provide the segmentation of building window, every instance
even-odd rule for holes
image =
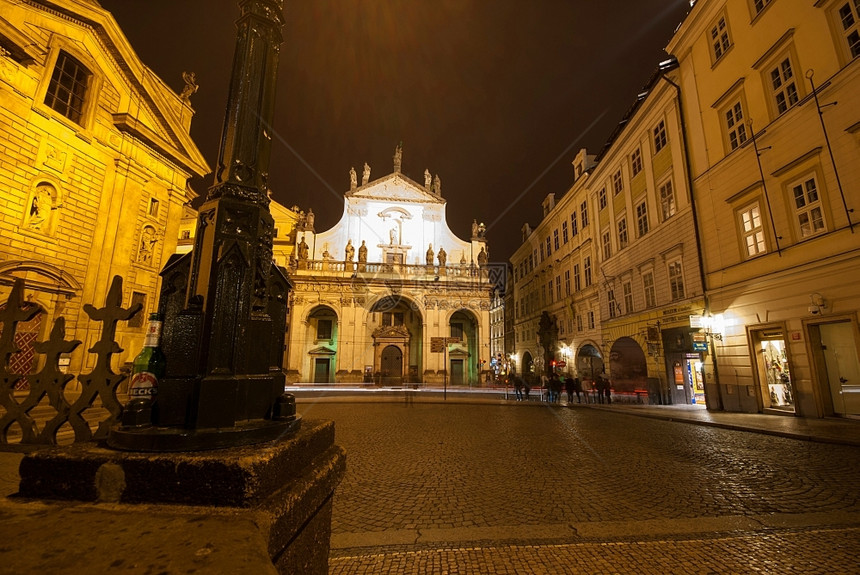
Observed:
[[[759,204],[755,203],[744,210],[740,212],[740,222],[742,229],[743,242],[745,246],[747,257],[752,257],[766,252],[765,238],[762,223]]]
[[[659,187],[660,199],[661,204],[662,220],[665,221],[676,213],[676,207],[672,182],[671,180],[668,180]]]
[[[566,270],[564,273],[565,295],[567,296],[571,295],[571,287],[570,274],[570,270]]]
[[[851,57],[852,58],[860,56],[860,26],[857,25],[860,20],[860,0],[851,0],[843,3],[838,10],[838,19],[841,24],[844,36],[847,42],[847,47]]]
[[[574,291],[579,292],[581,289],[581,282],[580,265],[575,263],[574,268]]]
[[[793,70],[790,59],[786,57],[779,62],[776,66],[771,69],[770,74],[772,93],[778,114],[782,114],[797,103],[799,98]]]
[[[621,170],[618,170],[613,176],[613,187],[614,195],[619,195],[623,190],[623,182]]]
[[[583,263],[584,271],[584,278],[586,288],[592,284],[592,274],[591,257],[589,256],[584,259],[584,265]]]
[[[182,230],[180,233],[180,239],[186,240],[191,238],[191,230]]]
[[[710,36],[712,51],[713,62],[716,63],[725,53],[731,46],[729,32],[725,16],[721,16],[713,26],[710,31]]]
[[[547,236],[545,243],[546,247],[546,257],[549,257],[552,253],[552,249],[551,240],[550,236]]]
[[[614,293],[614,290],[610,289],[607,293],[608,300],[609,316],[611,318],[616,318],[616,308],[617,304]]]
[[[553,302],[553,281],[549,280],[546,287],[547,287],[547,304],[552,304]]]
[[[746,127],[744,123],[744,115],[741,102],[737,101],[725,111],[725,124],[729,143],[731,150],[736,149],[747,140]]]
[[[562,297],[561,284],[561,276],[559,275],[560,276],[556,276],[555,280],[556,292],[556,299],[561,301]]]
[[[605,208],[607,204],[606,189],[602,188],[598,194],[598,201],[599,211]]]
[[[82,63],[64,51],[60,51],[47,90],[44,104],[76,123],[81,125],[87,91],[92,74]]]
[[[647,207],[646,202],[642,201],[636,208],[638,237],[644,236],[649,230],[648,220],[647,213]]]
[[[458,322],[450,323],[450,337],[459,338],[462,342],[464,337],[464,329],[463,324]]]
[[[545,253],[544,244],[540,244],[540,259],[536,261],[541,262],[545,259]]]
[[[793,196],[796,216],[800,227],[800,235],[804,238],[812,236],[825,231],[825,226],[821,204],[819,196],[817,182],[815,177],[808,177],[790,186]]]
[[[629,314],[634,311],[633,297],[632,290],[632,285],[629,281],[623,283],[623,291],[624,305],[625,307],[624,312]]]
[[[400,326],[404,324],[404,314],[401,312],[383,312],[382,317],[382,325],[387,326]]]
[[[643,284],[643,288],[645,299],[645,304],[647,308],[652,308],[656,306],[656,293],[653,274],[652,272],[647,272],[642,276]]]
[[[581,218],[582,227],[584,228],[588,226],[589,222],[588,217],[588,209],[587,202],[583,201],[580,208]]]
[[[553,242],[555,251],[559,250],[560,245],[559,240],[559,232],[557,228],[553,233]]]
[[[756,15],[762,12],[766,6],[770,4],[771,0],[753,0],[753,4]]]
[[[568,228],[568,224],[566,220],[562,222],[562,241],[564,244],[568,243],[569,239]]]
[[[152,217],[157,217],[159,209],[159,200],[151,197],[149,206],[148,215]]]
[[[332,320],[328,319],[319,319],[317,322],[317,340],[330,340],[332,336]],[[383,324],[386,325],[391,325],[389,324]]]
[[[618,238],[619,250],[626,248],[628,244],[628,233],[627,229],[626,218],[622,218],[617,222]]]
[[[582,316],[578,314],[576,316],[576,327],[578,332],[582,332],[583,331],[583,327]]]
[[[575,237],[578,233],[578,224],[577,213],[575,212],[571,214],[571,233],[572,237]]]
[[[654,136],[654,141],[655,153],[661,151],[666,145],[668,140],[665,126],[665,122],[661,120],[658,125],[654,128],[653,132]]]
[[[683,299],[685,295],[683,275],[681,263],[680,261],[675,261],[669,264],[668,269],[670,287],[672,300],[677,301]]]
[[[594,312],[591,310],[589,310],[587,316],[588,314],[588,328],[591,329],[595,329],[595,323]]]
[[[609,230],[602,235],[603,259],[608,260],[611,256],[611,236]]]
[[[127,322],[127,326],[131,328],[141,328],[144,324],[144,320],[146,317],[146,294],[139,292],[133,291],[130,304],[130,307],[134,307],[137,303],[141,305],[141,310],[132,318]]]
[[[632,175],[635,176],[641,172],[643,168],[643,164],[641,155],[641,151],[638,147],[631,155],[631,161]]]

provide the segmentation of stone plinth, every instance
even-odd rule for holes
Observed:
[[[285,439],[257,445],[203,452],[155,454],[118,452],[87,443],[30,454],[21,461],[19,493],[0,504],[4,542],[16,549],[13,566],[17,572],[37,572],[41,567],[56,573],[55,565],[69,565],[69,570],[89,568],[109,558],[106,565],[121,565],[124,572],[139,573],[158,571],[204,573],[208,572],[327,574],[333,492],[345,472],[345,453],[334,442],[333,422],[303,421],[300,431]],[[46,564],[45,549],[52,549],[50,562]],[[101,539],[111,543],[93,547]]]

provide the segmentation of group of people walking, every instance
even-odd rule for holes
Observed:
[[[579,377],[566,376],[562,374],[553,373],[549,376],[545,375],[540,375],[540,385],[545,394],[547,403],[559,403],[563,389],[566,393],[568,405],[573,403],[575,394],[577,403],[582,403],[584,395],[586,404],[588,401],[587,391],[584,392],[582,382]],[[529,401],[532,388],[538,383],[537,376],[528,373],[525,377],[516,374],[509,374],[507,381],[514,389],[516,401]],[[611,404],[611,384],[605,374],[599,374],[592,383],[592,389],[595,393],[594,402]]]

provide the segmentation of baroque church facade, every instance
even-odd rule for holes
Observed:
[[[123,350],[115,355],[115,369],[132,359],[143,344],[147,313],[155,309],[160,270],[175,249],[183,210],[196,195],[186,186],[190,177],[211,171],[188,133],[193,112],[189,97],[197,88],[192,74],[186,75],[186,88],[178,95],[141,62],[111,15],[94,0],[0,2],[0,205],[0,305],[4,304],[16,278],[25,281],[25,301],[45,312],[18,328],[17,344],[23,350],[12,357],[14,371],[27,374],[40,366],[32,343],[46,340],[55,319],[64,318],[67,338],[83,342],[72,354],[61,359],[71,373],[94,366],[95,355],[89,353],[100,328],[84,311],[85,304],[102,305],[113,275],[124,277],[123,307],[141,302],[144,310],[129,322],[119,322],[116,334]]]
[[[354,169],[350,173],[350,188],[345,194],[343,216],[333,228],[316,233],[312,213],[300,214],[291,238],[295,246],[287,262],[293,289],[285,360],[288,382],[400,384],[405,383],[443,384],[473,384],[483,380],[488,365],[490,328],[491,276],[483,224],[473,223],[470,240],[459,239],[449,228],[446,219],[446,202],[441,193],[441,181],[425,171],[424,186],[401,173],[401,146],[395,151],[393,172],[371,182],[369,166],[365,165],[360,184]]]

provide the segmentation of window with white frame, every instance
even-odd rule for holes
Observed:
[[[624,308],[624,313],[628,314],[634,312],[634,307],[632,289],[632,285],[630,281],[625,281],[622,286],[623,290]]]
[[[744,209],[739,213],[743,245],[745,246],[746,257],[752,257],[766,252],[766,245],[759,202],[757,202]]]
[[[598,205],[600,210],[604,209],[607,204],[606,189],[602,188],[598,194]]]
[[[571,295],[571,289],[570,270],[565,270],[564,274],[565,294],[567,296]]]
[[[539,243],[540,253],[540,259],[536,261],[541,262],[546,258],[545,252],[544,245],[542,242],[540,245]]]
[[[627,228],[626,217],[622,217],[617,223],[618,238],[618,242],[619,250],[623,249],[627,247],[629,241]]]
[[[610,289],[607,293],[608,300],[609,316],[611,318],[615,318],[617,314],[616,315],[617,303],[615,297],[614,290]]]
[[[552,304],[553,302],[553,283],[552,279],[550,279],[547,284],[547,304]]]
[[[609,230],[603,233],[602,237],[603,259],[608,260],[611,256],[611,236]]]
[[[558,229],[553,230],[553,242],[554,248],[557,252],[558,251],[560,246],[559,233]]]
[[[546,249],[546,257],[549,257],[552,253],[552,247],[551,238],[548,234],[545,241]]]
[[[645,304],[647,308],[652,308],[656,306],[656,292],[653,273],[649,271],[644,273],[642,276],[643,286],[643,290],[645,298]]]
[[[64,51],[60,51],[57,58],[47,89],[44,102],[46,105],[75,123],[82,124],[88,89],[91,82],[92,74],[80,61]]]
[[[721,15],[712,26],[710,30],[710,37],[713,61],[715,63],[722,57],[731,46],[731,41],[727,21],[725,15]]]
[[[614,195],[620,194],[623,190],[623,184],[622,173],[620,169],[613,175],[613,185]]]
[[[561,226],[562,232],[562,241],[564,244],[568,243],[569,239],[568,225],[567,220],[563,221]]]
[[[769,73],[772,95],[776,108],[778,114],[782,114],[799,101],[798,89],[796,84],[793,66],[789,57],[785,57],[772,67]]]
[[[556,297],[557,301],[562,299],[561,283],[561,276],[559,275],[555,277]]]
[[[574,278],[574,290],[577,292],[581,290],[581,282],[580,265],[576,263],[573,268]]]
[[[682,266],[680,259],[672,262],[668,266],[668,272],[671,295],[672,300],[677,301],[683,299],[685,296],[684,280]]]
[[[848,0],[840,3],[837,11],[838,21],[841,26],[844,37],[847,43],[847,49],[851,59],[860,55],[860,0]]]
[[[647,205],[645,200],[636,206],[637,223],[638,237],[642,237],[649,231],[649,227],[647,213]]]
[[[632,175],[635,176],[641,172],[643,168],[643,163],[640,148],[636,148],[631,155],[631,163]]]
[[[584,272],[585,287],[589,287],[592,283],[592,274],[591,257],[588,256],[584,258],[583,268]]]
[[[572,237],[575,237],[578,233],[578,224],[577,213],[573,212],[570,217],[571,223],[571,233]]]
[[[725,126],[728,142],[731,150],[735,149],[747,141],[747,134],[742,103],[739,100],[724,110]]]
[[[588,214],[588,210],[587,201],[582,201],[580,208],[581,220],[581,224],[583,228],[587,227],[589,223]]]
[[[802,239],[826,231],[816,176],[806,176],[790,186],[794,201],[795,212]]]
[[[659,186],[659,190],[661,206],[662,220],[665,221],[676,213],[676,206],[672,180],[670,179]]]
[[[666,145],[668,140],[665,123],[662,119],[658,124],[653,130],[654,140],[655,153],[661,151]]]

